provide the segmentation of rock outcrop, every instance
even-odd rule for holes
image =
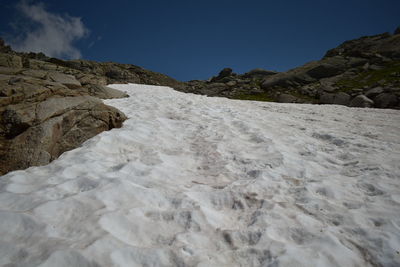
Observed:
[[[400,35],[384,33],[379,35],[364,37],[346,42],[336,48],[329,50],[321,60],[308,63],[300,67],[264,79],[261,86],[263,90],[270,93],[271,97],[277,99],[281,93],[291,94],[299,97],[302,102],[328,104],[336,104],[359,107],[394,108],[399,108],[400,86]]]
[[[85,73],[49,62],[40,60],[36,58],[48,59],[42,54],[32,54],[16,53],[0,41],[0,175],[13,170],[23,169],[28,167],[46,164],[55,159],[64,152],[75,148],[88,139],[103,131],[121,126],[126,117],[123,113],[112,107],[105,105],[99,98],[127,97],[126,93],[104,86],[108,83],[106,78]]]
[[[206,81],[191,81],[187,83],[186,91],[214,96],[222,96],[230,98],[266,101],[326,104],[334,104],[359,107],[392,108],[400,109],[400,36],[398,28],[394,34],[385,33],[373,36],[369,36],[345,42],[336,48],[329,50],[321,60],[308,63],[288,71],[279,73],[260,69],[256,69],[242,75],[233,73],[233,69],[227,68],[223,69],[218,76]]]

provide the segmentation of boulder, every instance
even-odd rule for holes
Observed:
[[[342,72],[342,70],[335,65],[325,64],[321,64],[307,71],[306,74],[313,78],[318,79],[329,77],[336,75]]]
[[[209,81],[214,82],[222,82],[219,80],[221,80],[230,76],[233,75],[232,70],[231,68],[224,68],[224,69],[220,71],[217,77],[214,77]],[[228,82],[227,80],[224,82]]]
[[[391,108],[396,107],[398,103],[399,103],[398,98],[395,94],[387,93],[381,93],[374,98],[375,107],[382,108]]]
[[[357,96],[351,100],[350,105],[352,107],[363,107],[361,108],[369,107],[373,107],[374,105],[374,101],[370,99],[364,95],[359,95]]]
[[[221,70],[218,76],[218,78],[221,78],[226,77],[231,75],[233,70],[230,68],[223,68],[225,69]]]
[[[384,89],[381,87],[374,87],[376,88],[368,89],[365,93],[365,94],[368,98],[372,99],[378,95],[384,92]]]
[[[349,94],[342,92],[338,92],[340,93],[323,93],[320,97],[320,103],[323,104],[328,104],[345,105],[349,105],[351,97]]]
[[[29,74],[35,73],[39,70],[23,70],[21,74],[15,75],[0,74],[0,175],[10,171],[48,163],[65,151],[75,148],[89,138],[103,131],[116,127],[120,127],[126,118],[124,114],[114,108],[105,105],[97,98],[88,95],[84,88],[79,87],[72,89],[62,84],[49,80],[37,78],[23,74]],[[116,92],[111,90],[106,92],[114,96],[122,92]]]
[[[278,73],[278,72],[266,70],[261,68],[256,68],[244,74],[245,77],[258,78],[262,78],[268,76],[274,75]]]
[[[283,103],[295,103],[297,102],[297,98],[292,95],[283,93],[278,96],[278,102]]]
[[[228,82],[227,81],[226,85],[230,86],[234,86],[238,83],[237,82],[233,80]]]
[[[348,60],[348,64],[352,67],[356,67],[365,65],[368,61],[367,59],[354,57],[350,57],[349,62]]]
[[[78,146],[88,139],[105,130],[111,129],[115,127],[121,127],[122,123],[126,118],[123,114],[114,108],[105,105],[98,99],[88,96],[80,96],[82,97],[58,98],[50,98],[43,102],[37,105],[35,120],[32,121],[32,115],[27,113],[20,113],[22,121],[29,121],[29,126],[23,129],[14,137],[3,142],[3,147],[6,153],[2,155],[0,162],[0,174],[13,170],[46,164],[55,159],[62,153]]]
[[[349,105],[351,97],[349,94],[342,92],[338,92],[340,93],[335,94],[333,104],[342,105]]]
[[[280,75],[280,74],[272,76],[271,76],[265,79],[262,83],[261,87],[264,89],[268,90],[276,86],[280,86],[285,87],[291,85],[291,81],[295,78],[293,76],[285,74]]]
[[[333,104],[335,100],[335,94],[331,93],[323,93],[320,95],[320,99],[319,99],[321,104]]]

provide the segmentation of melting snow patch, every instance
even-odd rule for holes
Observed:
[[[180,93],[166,87],[138,85],[112,85],[113,88],[127,91],[131,98],[107,100],[106,103],[117,107],[129,117],[122,128],[105,132],[89,140],[81,147],[63,154],[59,159],[48,165],[10,173],[0,178],[0,265],[38,266],[400,266],[400,110],[357,109],[340,106],[325,106],[267,103],[232,100]]]

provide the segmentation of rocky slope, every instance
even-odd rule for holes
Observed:
[[[348,41],[336,48],[329,50],[321,60],[311,62],[286,72],[280,73],[258,69],[249,72],[242,75],[237,75],[228,68],[222,70],[218,76],[206,81],[188,81],[188,91],[213,96],[223,96],[232,98],[284,102],[331,104],[337,104],[356,107],[400,108],[400,30],[396,30],[393,35],[388,33],[372,36],[363,37],[355,40]]]
[[[126,117],[123,113],[112,107],[106,105],[98,98],[114,98],[128,96],[124,93],[104,86],[107,82],[106,78],[84,73],[49,62],[44,55],[16,53],[0,41],[0,176],[10,171],[48,163],[56,158],[63,152],[77,147],[86,140],[103,131],[121,126]]]

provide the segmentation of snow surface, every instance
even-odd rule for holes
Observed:
[[[112,85],[117,89],[127,91],[132,97],[105,101],[124,112],[129,118],[122,128],[105,132],[89,140],[81,147],[66,153],[49,165],[10,173],[0,178],[0,265],[29,266],[400,266],[400,110],[357,109],[340,106],[328,106],[285,104],[239,101],[180,93],[166,87],[138,85]]]

